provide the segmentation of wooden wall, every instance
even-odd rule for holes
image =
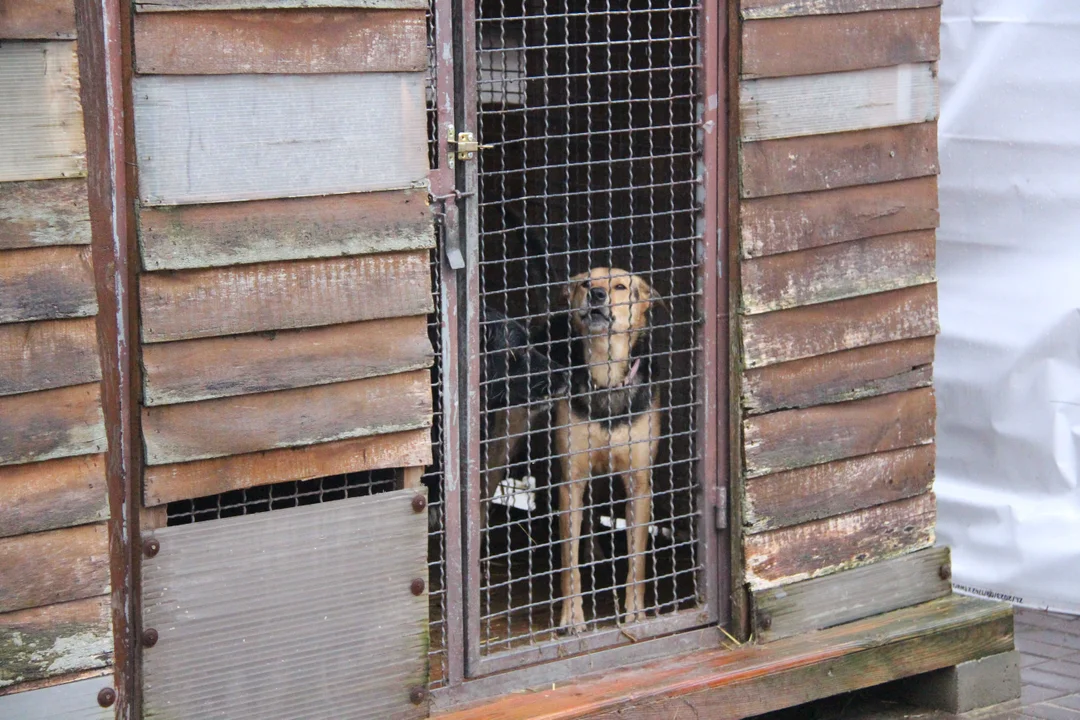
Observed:
[[[743,574],[752,595],[755,633],[766,639],[826,626],[948,593],[946,550],[934,548],[935,503],[933,493],[935,400],[931,385],[934,337],[938,329],[935,277],[935,228],[937,224],[937,71],[940,0],[741,0],[738,32],[738,225],[740,365],[741,501]]]
[[[138,182],[137,229],[142,268],[138,290],[142,343],[142,429],[145,451],[144,501],[150,506],[256,485],[376,468],[423,465],[430,462],[431,391],[428,367],[433,359],[424,317],[433,309],[428,263],[433,237],[426,190],[427,162],[424,84],[427,62],[424,2],[319,2],[240,2],[178,0],[135,4],[133,103]]]
[[[0,5],[0,695],[59,684],[109,672],[113,647],[110,623],[108,513],[104,456],[106,445],[100,390],[101,370],[95,321],[97,307],[91,259],[85,152],[73,0],[8,0]],[[84,683],[89,701],[110,680]]]

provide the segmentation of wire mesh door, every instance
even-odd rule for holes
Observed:
[[[458,196],[465,244],[461,370],[469,385],[461,397],[464,508],[463,621],[466,676],[476,676],[709,625],[719,618],[716,517],[717,459],[717,307],[716,88],[719,58],[704,29],[716,19],[716,3],[693,0],[462,0],[458,52],[458,129],[475,132],[476,148],[459,134]]]

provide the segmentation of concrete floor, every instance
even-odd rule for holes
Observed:
[[[1016,648],[1022,652],[1021,678],[1023,683],[1021,699],[1005,705],[961,715],[915,709],[875,697],[873,690],[840,696],[779,712],[761,716],[752,720],[1080,720],[1080,617],[1027,610],[1018,608],[1016,612]]]

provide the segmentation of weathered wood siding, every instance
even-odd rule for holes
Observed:
[[[64,695],[73,709],[96,707],[97,690],[112,683],[105,677],[89,686],[75,682],[90,672],[104,672],[112,660],[107,492],[105,482],[106,437],[101,402],[101,366],[96,325],[97,299],[92,268],[84,133],[73,0],[5,0],[0,3],[0,696],[25,689],[25,683]]]
[[[142,269],[139,285],[143,406],[141,425],[145,452],[144,501],[149,506],[251,486],[378,468],[430,463],[431,351],[425,316],[433,309],[429,263],[434,233],[426,193],[427,158],[424,83],[427,61],[424,13],[412,2],[187,2],[134,4],[134,129],[139,178],[137,220]]]
[[[754,597],[755,631],[768,640],[890,609],[863,593],[865,583],[904,586],[893,599],[900,604],[922,602],[945,591],[940,553],[933,551],[898,560],[933,544],[935,515],[933,491],[935,401],[932,388],[933,337],[938,329],[935,277],[937,79],[939,2],[935,0],[741,0],[739,28],[738,193],[740,377],[741,485],[737,494],[744,531],[742,571]]]

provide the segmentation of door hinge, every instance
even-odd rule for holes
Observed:
[[[727,529],[728,525],[728,497],[727,488],[722,486],[717,488],[716,492],[715,519],[716,529],[721,530]]]
[[[455,140],[452,139],[448,142],[456,146],[456,155],[459,160],[469,160],[474,159],[479,151],[493,147],[490,145],[483,145],[477,142],[474,132],[459,132]]]

